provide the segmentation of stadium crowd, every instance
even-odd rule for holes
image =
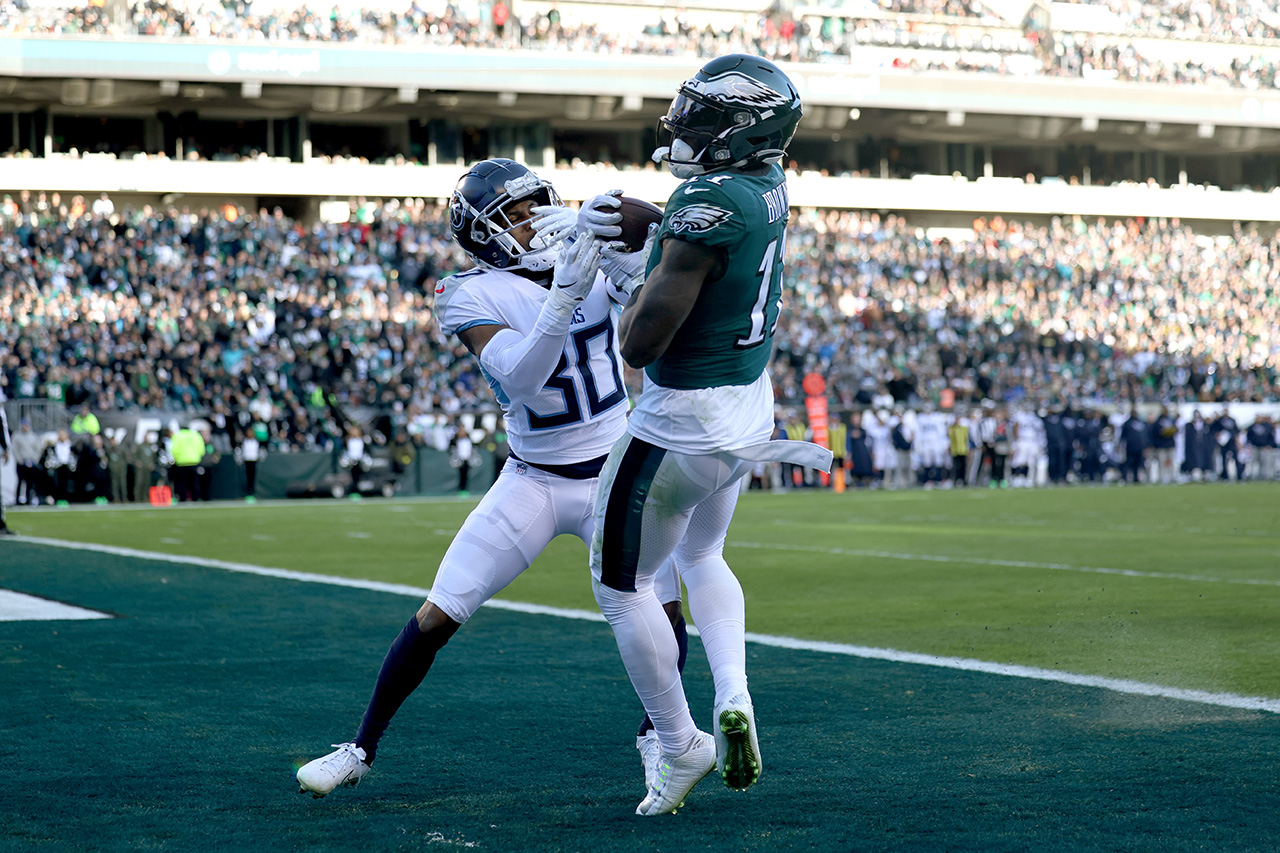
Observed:
[[[203,415],[218,424],[261,422],[265,446],[277,450],[325,450],[344,442],[345,421],[335,411],[360,412],[379,423],[378,441],[428,443],[446,419],[491,406],[487,384],[462,346],[441,336],[432,316],[432,292],[437,278],[467,266],[449,233],[444,207],[433,201],[352,202],[350,222],[303,224],[276,211],[116,209],[111,200],[24,193],[0,203],[0,389],[9,398],[50,400],[90,412],[164,411]],[[1079,404],[1264,402],[1280,400],[1280,328],[1266,320],[1280,314],[1280,235],[1240,230],[1229,238],[1202,237],[1176,222],[1061,219],[1045,227],[996,220],[975,222],[973,240],[932,239],[901,217],[858,212],[800,211],[791,229],[787,308],[779,322],[779,348],[773,372],[780,407],[800,405],[802,376],[814,371],[826,376],[833,405],[842,410],[997,405],[1038,409]]]
[[[881,0],[879,15],[859,17],[838,8],[797,15],[771,8],[742,14],[740,24],[698,19],[686,9],[657,13],[651,25],[636,30],[616,30],[603,12],[599,22],[566,21],[554,4],[544,11],[526,11],[522,20],[504,0],[469,3],[413,3],[403,10],[391,6],[355,10],[272,7],[242,1],[195,5],[150,0],[132,4],[128,20],[113,20],[103,5],[27,8],[25,3],[0,6],[0,31],[45,34],[150,36],[168,38],[226,39],[244,43],[317,42],[412,45],[445,48],[528,48],[603,54],[676,55],[702,58],[734,52],[752,53],[776,60],[806,62],[869,61],[861,47],[895,48],[874,55],[881,67],[1022,75],[1093,76],[1120,80],[1265,89],[1275,85],[1274,61],[1248,45],[1277,39],[1273,15],[1264,3],[1241,0],[1150,3],[1114,0],[1108,4],[1130,36],[1111,36],[1068,30],[1047,32],[1010,26],[980,3],[957,0]],[[1147,56],[1130,40],[1134,36],[1177,37],[1242,44],[1237,57],[1216,63],[1189,55],[1170,62]]]

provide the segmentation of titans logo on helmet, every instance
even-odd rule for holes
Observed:
[[[669,223],[670,230],[674,233],[704,233],[717,227],[732,216],[731,212],[722,208],[708,204],[696,204],[684,207],[671,215]]]
[[[465,202],[459,193],[455,192],[451,198],[449,206],[450,220],[451,227],[455,232],[460,230],[464,227],[466,213],[465,206]]]

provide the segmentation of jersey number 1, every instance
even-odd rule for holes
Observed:
[[[778,296],[773,322],[768,329],[770,336],[776,327],[781,305],[781,290],[780,281],[782,269],[782,257],[785,250],[785,236],[781,239],[775,239],[767,245],[758,272],[761,278],[757,297],[752,307],[750,317],[751,324],[748,336],[735,340],[735,345],[739,348],[750,348],[764,342],[766,335],[767,309],[770,293],[776,283],[778,287]]]

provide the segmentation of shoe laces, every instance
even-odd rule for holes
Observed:
[[[353,742],[338,744],[330,744],[339,751],[330,756],[329,764],[333,764],[348,765],[353,758],[357,762],[362,761],[357,750],[359,749]]]
[[[642,755],[646,758],[655,755],[660,755],[660,742],[656,737],[651,736],[639,738],[638,747]]]

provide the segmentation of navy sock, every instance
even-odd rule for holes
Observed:
[[[459,626],[451,623],[424,633],[420,629],[415,615],[408,623],[391,645],[380,669],[374,689],[354,742],[366,752],[366,764],[373,764],[379,741],[402,703],[419,686],[433,663],[437,651],[444,646]]]
[[[688,652],[688,636],[686,620],[681,613],[672,625],[677,641],[679,650],[678,663],[678,671],[682,674],[686,663]],[[647,713],[638,731],[638,737],[642,737],[653,729],[653,724]]]

